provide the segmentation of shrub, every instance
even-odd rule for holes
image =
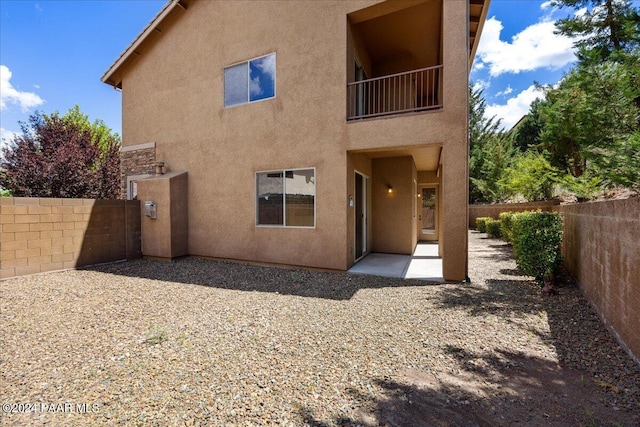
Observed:
[[[501,235],[500,221],[491,219],[489,219],[486,223],[486,232],[489,238],[501,238],[502,234]]]
[[[528,201],[547,200],[551,198],[553,188],[557,180],[558,171],[545,159],[544,155],[529,151],[514,160],[513,166],[507,169],[504,174],[499,183],[507,194],[511,196],[516,196],[521,195]]]
[[[513,239],[513,218],[515,214],[514,212],[502,212],[499,216],[500,228],[503,239],[508,243],[512,243]]]
[[[477,218],[476,219],[476,230],[480,232],[486,232],[486,223],[487,221],[493,219],[489,217],[479,217]]]
[[[561,260],[560,247],[562,236],[562,218],[558,213],[546,212],[525,212],[513,216],[513,246],[517,266],[523,274],[535,277],[536,281],[544,286],[543,291],[547,293],[555,293],[553,286],[555,272]]]

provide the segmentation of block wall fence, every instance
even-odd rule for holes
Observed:
[[[640,359],[640,198],[553,206],[539,206],[540,209],[562,213],[564,221],[562,252],[565,265],[577,280],[585,296],[596,309],[605,323],[621,344],[638,362]],[[538,204],[499,204],[494,205],[473,205],[469,207],[470,217],[474,217],[471,228],[475,228],[475,218],[482,216],[497,218],[500,212],[530,210],[538,209]],[[530,205],[536,206],[526,209],[513,209]]]
[[[0,202],[0,279],[43,272],[72,268],[121,260],[141,257],[140,208],[140,201],[39,198],[1,197]]]
[[[476,229],[476,219],[479,217],[490,217],[497,220],[501,212],[520,212],[540,210],[543,211],[551,211],[553,207],[559,205],[559,201],[554,200],[550,201],[533,202],[523,203],[499,204],[487,204],[469,205],[469,229]]]

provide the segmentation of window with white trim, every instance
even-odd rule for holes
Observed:
[[[225,108],[243,104],[255,102],[275,97],[276,75],[276,56],[274,53],[267,55],[224,68],[224,104]]]
[[[260,172],[256,173],[256,225],[263,226],[302,227],[315,227],[315,167],[305,169],[295,169]]]

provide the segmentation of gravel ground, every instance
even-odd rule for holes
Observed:
[[[538,287],[517,272],[508,245],[470,232],[470,284],[433,285],[423,282],[294,269],[271,268],[190,258],[172,262],[144,260],[0,281],[0,400],[4,410],[31,412],[1,414],[1,425],[201,425],[494,426],[640,425],[640,368],[616,343],[575,286],[561,287],[556,297],[543,297]]]

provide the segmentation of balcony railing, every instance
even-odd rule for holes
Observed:
[[[347,94],[348,104],[347,119],[350,120],[383,116],[388,115],[442,109],[441,92],[442,65],[437,66],[426,68],[375,78],[355,82],[347,84]]]

